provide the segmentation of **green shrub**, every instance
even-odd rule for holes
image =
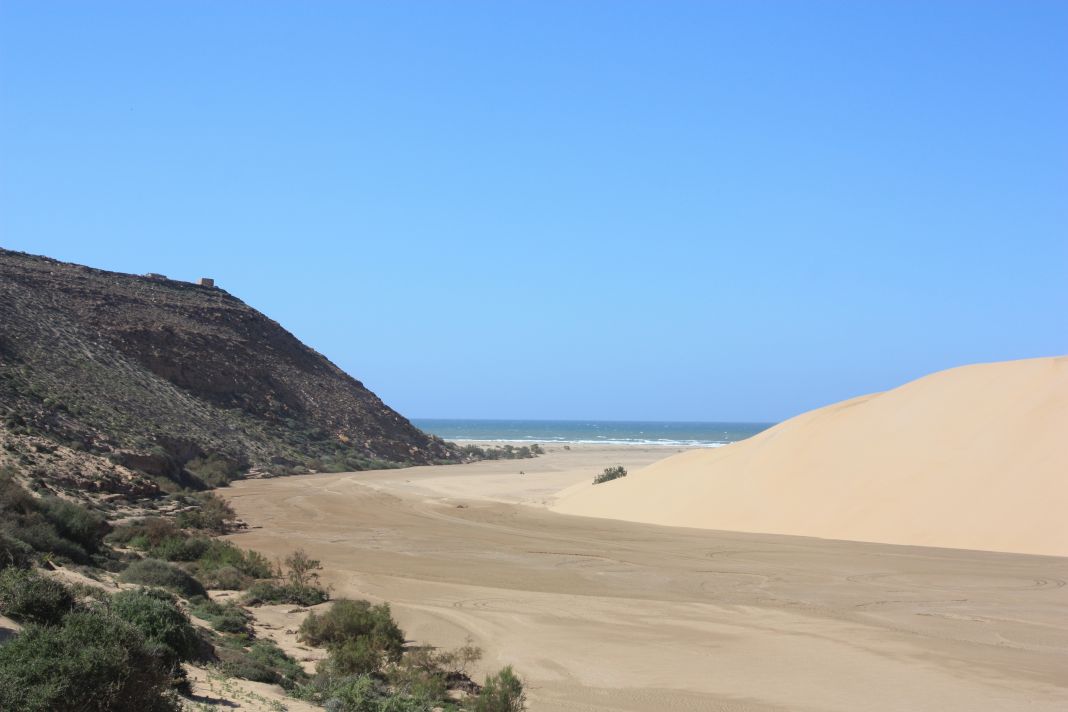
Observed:
[[[34,550],[38,552],[52,554],[58,557],[79,563],[89,563],[88,553],[77,543],[64,538],[56,530],[54,526],[38,515],[34,514],[26,517],[17,529],[16,536]]]
[[[50,554],[80,563],[89,563],[91,554],[101,550],[102,538],[109,528],[101,516],[79,505],[52,497],[38,499],[25,490],[15,479],[10,469],[0,472],[0,524],[3,530],[3,537],[0,541],[0,562],[7,566],[9,562],[25,566],[26,547],[36,552]]]
[[[206,598],[192,607],[192,614],[205,620],[217,631],[235,634],[248,634],[251,615],[241,607],[232,602],[221,604]]]
[[[364,600],[341,599],[336,601],[327,612],[320,615],[313,612],[305,619],[299,630],[301,640],[312,645],[325,646],[333,651],[357,640],[365,640],[364,650],[371,649],[377,651],[385,661],[395,662],[400,659],[404,643],[404,634],[393,619],[388,604],[372,605]],[[358,650],[351,648],[348,655],[355,656]]]
[[[319,577],[318,571],[322,569],[321,562],[310,557],[302,550],[296,550],[284,560],[285,567],[277,572],[274,581],[263,581],[253,584],[246,595],[245,602],[251,605],[266,603],[292,603],[307,606],[319,604],[329,599],[328,592],[318,585]]]
[[[623,466],[606,467],[601,474],[596,476],[593,481],[593,484],[598,484],[627,476],[627,471]]]
[[[221,566],[223,567],[199,573],[199,578],[207,589],[238,591],[246,589],[252,584],[252,578],[233,566]]]
[[[249,577],[255,579],[265,579],[273,576],[274,572],[270,562],[264,555],[252,550],[244,550],[238,547],[231,542],[223,540],[209,540],[207,547],[197,560],[198,565],[202,571],[211,571],[226,567],[232,567]]]
[[[177,523],[179,527],[184,528],[204,530],[219,534],[227,533],[237,519],[236,514],[230,505],[219,496],[211,492],[195,495],[195,503],[193,508],[179,513]]]
[[[305,606],[317,605],[329,600],[329,594],[323,589],[311,587],[296,587],[289,584],[283,584],[271,581],[259,581],[250,586],[242,601],[248,605],[277,604],[291,604]]]
[[[307,680],[307,676],[300,664],[279,648],[272,640],[258,640],[247,651],[222,649],[218,652],[223,659],[222,670],[227,676],[280,685],[287,689],[292,689]]]
[[[164,539],[147,551],[154,558],[169,561],[177,561],[188,562],[195,561],[205,554],[210,545],[210,540],[200,537],[171,536]]]
[[[346,679],[332,687],[327,693],[328,697],[325,706],[331,712],[379,712],[382,694],[379,690],[375,680],[369,676],[363,675]]]
[[[14,536],[3,530],[0,530],[0,570],[8,567],[27,568],[33,560],[34,552],[31,546]]]
[[[202,642],[187,616],[177,607],[175,598],[163,590],[141,589],[123,591],[114,595],[111,600],[111,611],[140,630],[146,640],[161,647],[161,656],[168,665],[195,658]]]
[[[385,662],[385,653],[370,637],[360,637],[336,644],[331,647],[328,664],[332,673],[343,676],[348,675],[370,674],[378,672]]]
[[[168,691],[170,677],[137,628],[112,615],[87,612],[75,612],[67,616],[60,626],[29,625],[19,636],[0,647],[0,709],[24,712],[176,712],[180,707]]]
[[[188,598],[195,595],[206,596],[207,592],[201,583],[184,571],[173,565],[166,562],[153,559],[145,559],[132,562],[120,576],[120,581],[162,588],[176,592]]]
[[[57,624],[76,608],[76,601],[72,592],[61,582],[41,575],[34,571],[9,568],[0,571],[0,612],[20,622],[44,624]]]
[[[236,460],[214,453],[206,457],[197,458],[186,463],[185,468],[210,487],[217,487],[224,486],[237,479],[247,470],[247,466]]]
[[[114,529],[108,536],[109,541],[120,544],[128,544],[136,548],[149,549],[159,546],[166,539],[185,537],[184,533],[170,520],[158,517],[153,517],[132,522]]]
[[[42,499],[39,506],[42,513],[53,526],[61,537],[75,543],[89,554],[97,552],[101,546],[104,538],[111,528],[102,516],[80,505],[53,497]]]
[[[487,677],[481,691],[475,701],[473,707],[474,712],[522,712],[525,708],[525,694],[521,680],[515,675],[511,666],[507,666],[494,675]]]

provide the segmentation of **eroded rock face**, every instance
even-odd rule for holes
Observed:
[[[276,323],[221,289],[171,280],[109,272],[0,249],[0,419],[9,442],[26,437],[45,438],[87,457],[105,458],[110,465],[191,486],[189,463],[217,456],[239,470],[297,469],[307,464],[373,461],[420,463],[458,458],[452,447],[420,431],[361,384]],[[8,466],[19,467],[18,457],[10,457]]]

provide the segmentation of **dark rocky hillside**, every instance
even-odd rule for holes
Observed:
[[[281,474],[311,470],[348,470],[386,464],[414,464],[459,459],[454,447],[420,431],[361,384],[271,320],[222,289],[165,279],[110,272],[0,249],[0,463],[39,485],[139,496],[179,486],[198,488],[246,475]]]

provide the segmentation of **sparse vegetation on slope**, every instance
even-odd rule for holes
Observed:
[[[599,484],[624,477],[627,475],[627,470],[622,466],[615,466],[605,468],[602,473],[596,476],[593,481],[593,484]]]
[[[353,470],[381,464],[418,464],[461,459],[454,447],[415,428],[361,384],[277,324],[221,289],[100,270],[0,249],[0,460],[27,477],[38,477],[51,488],[115,493],[137,497],[182,489],[222,486],[250,471],[276,475],[307,471],[310,463]]]

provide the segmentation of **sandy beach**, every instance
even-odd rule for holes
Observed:
[[[559,491],[581,486],[608,464],[636,469],[677,453],[672,448],[553,446],[539,459],[345,474],[326,474],[238,482],[223,492],[251,528],[231,538],[276,557],[300,546],[322,560],[334,595],[388,601],[411,639],[447,647],[472,639],[487,652],[478,673],[512,663],[527,681],[532,712],[839,710],[1061,710],[1068,702],[1068,558],[914,547],[670,527],[567,515],[548,510]]]

